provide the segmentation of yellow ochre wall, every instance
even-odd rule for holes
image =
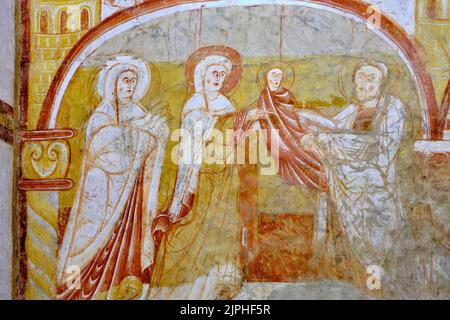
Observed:
[[[449,73],[450,55],[449,51],[450,39],[450,2],[447,0],[437,0],[435,10],[428,10],[427,4],[431,1],[425,0],[416,0],[416,24],[415,37],[422,46],[425,51],[428,70],[433,78],[433,82],[439,103],[442,98],[449,78]],[[447,3],[445,8],[445,1]]]

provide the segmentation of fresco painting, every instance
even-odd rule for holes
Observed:
[[[449,65],[450,9],[447,1],[280,0],[206,1],[20,0],[16,6],[17,68],[18,93],[12,107],[1,105],[1,139],[14,146],[13,218],[12,297],[18,299],[274,299],[448,299],[450,294],[449,211]]]

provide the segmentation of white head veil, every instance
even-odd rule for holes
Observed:
[[[123,72],[132,71],[136,73],[138,78],[136,88],[132,100],[134,102],[138,101],[143,98],[147,91],[151,80],[151,74],[147,64],[141,59],[135,58],[131,56],[118,56],[108,62],[101,72],[99,78],[97,87],[99,95],[105,100],[114,101],[115,96],[114,92],[116,88],[116,83],[117,79]]]
[[[194,72],[194,81],[195,89],[196,93],[203,93],[204,89],[204,81],[206,74],[206,72],[210,66],[214,65],[218,65],[223,66],[226,70],[228,76],[231,72],[232,68],[232,64],[230,60],[223,56],[219,55],[209,55],[202,59],[196,66]]]

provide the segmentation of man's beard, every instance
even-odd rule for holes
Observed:
[[[360,103],[365,103],[373,100],[380,96],[380,92],[375,93],[373,94],[369,94],[365,89],[364,91],[356,92],[355,93],[354,98]]]

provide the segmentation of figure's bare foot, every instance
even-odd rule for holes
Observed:
[[[143,285],[142,283],[137,277],[133,276],[129,276],[122,280],[119,286],[117,294],[115,298],[115,299],[120,300],[132,300],[137,298],[141,296],[143,289]]]

